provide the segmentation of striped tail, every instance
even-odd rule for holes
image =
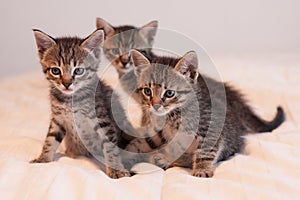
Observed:
[[[279,106],[278,108],[277,106],[277,111],[276,115],[273,120],[269,121],[269,122],[264,120],[260,118],[251,111],[250,108],[242,118],[244,124],[251,130],[255,132],[270,132],[275,129],[282,124],[285,120],[285,114],[283,108]]]

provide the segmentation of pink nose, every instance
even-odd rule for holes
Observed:
[[[73,83],[69,81],[70,82],[63,82],[63,86],[64,85],[67,90],[71,84]]]
[[[124,67],[128,62],[129,64],[130,58],[128,55],[122,55],[120,58],[121,62],[123,65]]]

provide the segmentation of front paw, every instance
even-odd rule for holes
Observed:
[[[199,169],[194,169],[193,172],[193,176],[197,177],[208,178],[213,176],[214,172],[212,168],[201,168]]]
[[[169,164],[167,160],[165,155],[160,153],[153,155],[150,159],[150,163],[151,163],[165,170],[165,168],[166,170]]]
[[[124,170],[120,171],[120,170],[111,169],[107,169],[106,172],[107,175],[111,178],[116,179],[124,177],[129,177],[132,175],[128,172],[130,171]]]
[[[52,161],[48,158],[44,157],[39,157],[39,158],[31,160],[30,163],[47,163]]]

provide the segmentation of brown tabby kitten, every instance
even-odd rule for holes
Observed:
[[[193,175],[199,177],[212,177],[214,171],[213,167],[216,162],[227,159],[234,154],[242,149],[244,144],[244,140],[242,136],[250,132],[262,132],[271,131],[276,128],[283,122],[285,117],[282,108],[278,106],[276,116],[272,121],[268,122],[258,117],[251,109],[238,91],[227,85],[202,75],[197,71],[198,65],[197,57],[196,53],[192,51],[185,54],[182,58],[160,57],[158,56],[150,61],[142,54],[135,50],[131,50],[132,61],[135,67],[134,71],[137,77],[137,84],[142,97],[142,106],[144,113],[144,117],[143,124],[146,128],[150,137],[135,139],[129,144],[126,149],[131,152],[145,153],[139,161],[147,161],[165,168],[172,166],[188,167],[193,169]]]
[[[127,120],[125,114],[117,97],[112,97],[112,89],[104,83],[100,81],[96,73],[100,60],[100,52],[101,46],[104,40],[104,34],[102,30],[97,30],[85,39],[74,37],[53,38],[46,34],[38,30],[34,30],[35,37],[41,65],[50,86],[51,120],[47,136],[40,157],[30,162],[35,163],[53,162],[55,151],[63,139],[66,143],[66,154],[71,157],[83,155],[90,157],[94,156],[97,160],[101,160],[106,166],[106,174],[112,178],[118,178],[131,175],[124,167],[119,152],[118,146],[124,147],[128,141],[123,137],[124,133],[120,128],[129,132],[134,130]],[[113,117],[112,110],[113,106],[118,115]]]
[[[129,51],[132,49],[144,49],[145,54],[151,54],[151,48],[153,44],[157,29],[158,25],[158,21],[152,21],[145,25],[140,28],[128,25],[115,27],[111,25],[102,18],[96,18],[96,25],[97,29],[103,29],[105,33],[105,40],[103,48],[104,49],[104,53],[106,57],[112,64],[116,69],[120,78],[126,73],[133,69],[132,64],[130,61],[130,55]]]

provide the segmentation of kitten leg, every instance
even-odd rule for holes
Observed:
[[[105,160],[105,164],[107,165],[106,169],[106,173],[109,177],[114,178],[129,177],[130,175],[129,171],[123,167],[122,160],[121,160],[119,148],[114,144],[112,142],[106,141],[108,142],[104,142],[103,147],[104,156]]]
[[[208,152],[203,153],[203,150],[199,149],[198,149],[194,152],[193,159],[193,173],[192,171],[193,176],[200,177],[209,178],[207,177],[212,177],[214,173],[213,164],[217,154],[217,148],[214,148]]]
[[[47,136],[42,149],[42,152],[38,158],[31,161],[29,162],[32,163],[43,163],[50,162],[54,160],[54,156],[57,149],[63,138],[65,134],[65,131],[63,127],[55,122],[53,119],[50,124],[50,125]]]

